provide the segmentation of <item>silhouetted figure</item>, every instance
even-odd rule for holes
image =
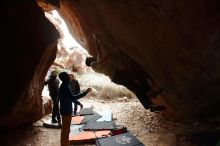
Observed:
[[[72,88],[73,94],[75,95],[80,93],[80,86],[78,80],[76,80],[73,74],[69,74],[70,76],[70,81]],[[74,102],[74,115],[77,115],[78,104],[82,110],[83,107],[83,104],[81,103],[77,100],[75,101]]]
[[[59,77],[62,82],[59,89],[60,107],[60,112],[62,116],[62,120],[61,137],[61,146],[69,146],[69,137],[71,121],[73,108],[72,107],[72,102],[74,102],[80,98],[84,96],[93,89],[89,88],[84,92],[80,93],[76,95],[73,94],[72,87],[70,82],[70,78],[69,74],[65,72],[61,72],[59,75]]]
[[[48,85],[49,93],[49,94],[51,98],[53,103],[52,116],[52,121],[50,122],[55,123],[60,123],[61,121],[59,110],[59,99],[58,95],[59,83],[59,79],[57,77],[56,71],[51,71],[49,78],[45,81],[44,85]]]

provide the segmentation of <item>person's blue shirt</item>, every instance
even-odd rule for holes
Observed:
[[[60,106],[60,114],[63,115],[67,115],[72,114],[73,110],[72,106],[72,102],[73,102],[84,96],[88,93],[88,90],[86,91],[75,95],[73,94],[70,82],[62,82],[62,84],[60,86],[59,90]]]

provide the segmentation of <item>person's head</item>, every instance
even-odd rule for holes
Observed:
[[[70,81],[70,77],[68,73],[66,72],[61,72],[59,75],[59,79],[63,82],[69,82]]]
[[[57,77],[57,73],[56,70],[54,70],[50,72],[50,78],[56,78]]]
[[[71,73],[69,74],[70,78],[70,79],[74,79],[75,78],[73,73]]]
[[[94,57],[87,57],[85,61],[85,63],[87,66],[91,66],[91,63],[97,59]]]

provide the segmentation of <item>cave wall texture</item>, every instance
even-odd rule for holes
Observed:
[[[43,103],[42,101],[41,94],[45,77],[48,69],[53,62],[56,56],[57,46],[57,39],[59,38],[59,34],[54,26],[45,18],[44,13],[38,6],[36,2],[32,1],[16,2],[11,1],[5,3],[3,8],[4,12],[0,15],[3,15],[3,25],[4,23],[2,38],[2,45],[5,51],[2,55],[1,60],[2,67],[1,74],[1,85],[0,110],[0,128],[13,127],[26,123],[30,123],[39,120],[44,113]],[[9,59],[3,59],[4,56]]]
[[[158,100],[168,107],[168,111],[180,118],[192,119],[196,117],[201,117],[214,115],[218,115],[220,111],[220,32],[220,2],[216,0],[189,0],[179,1],[169,0],[165,1],[159,0],[114,0],[110,1],[104,0],[95,0],[91,1],[83,0],[60,0],[60,7],[59,11],[65,19],[73,35],[77,37],[79,42],[94,56],[98,56],[95,50],[95,42],[93,38],[93,34],[99,34],[103,51],[114,64],[125,67],[134,68],[139,67],[152,77],[158,86],[165,89],[165,95]],[[129,66],[129,61],[123,60],[125,56],[136,63]]]
[[[144,71],[145,75],[152,77],[157,87],[166,89],[164,95],[159,98],[159,102],[165,105],[171,113],[180,118],[192,119],[196,117],[216,115],[220,115],[220,15],[220,2],[217,0],[191,0],[179,1],[169,0],[165,1],[159,0],[95,0],[91,1],[85,0],[60,0],[56,7],[65,20],[71,32],[76,38],[89,52],[92,56],[97,56],[96,46],[93,35],[97,34],[101,48],[102,53],[106,56],[111,63],[107,68],[112,65],[115,68],[125,68],[131,70],[137,70]],[[0,102],[0,126],[9,126],[12,122],[16,121],[13,126],[36,121],[42,116],[43,110],[40,96],[43,86],[43,81],[46,74],[47,70],[54,60],[56,52],[56,43],[59,36],[53,25],[45,18],[42,10],[38,7],[36,3],[31,1],[21,2],[11,2],[5,3],[3,16],[5,29],[3,31],[3,45],[6,51],[5,56],[10,56],[10,64],[2,59],[4,71],[0,72],[3,78]]]

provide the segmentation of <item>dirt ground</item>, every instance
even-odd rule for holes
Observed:
[[[115,123],[126,126],[128,130],[134,134],[137,138],[147,146],[204,146],[217,146],[215,136],[218,140],[220,136],[217,132],[220,131],[220,126],[219,122],[213,122],[207,121],[186,123],[182,123],[173,118],[165,112],[150,112],[149,110],[145,110],[138,100],[139,99],[132,99],[120,98],[110,101],[106,101],[99,99],[89,98],[82,98],[81,100],[85,107],[94,107],[94,110],[98,112],[101,111],[111,111],[113,114],[113,118],[117,119]],[[5,146],[60,146],[60,129],[56,129],[44,128],[42,125],[42,121],[49,118],[50,116],[49,114],[42,119],[36,123],[20,127],[21,128],[17,129],[6,131],[1,135],[2,140],[0,145]],[[206,137],[210,138],[210,135],[213,141],[207,141]],[[89,146],[88,144],[83,146]]]

